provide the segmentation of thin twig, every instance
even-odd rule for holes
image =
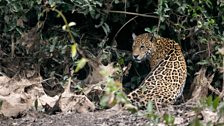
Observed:
[[[161,113],[160,109],[159,108],[158,103],[155,99],[155,103],[154,101],[156,109],[159,114]]]
[[[159,32],[161,22],[161,20],[159,19],[157,27],[157,35]]]
[[[159,32],[161,21],[161,16],[159,16],[159,18],[157,28],[157,35]],[[162,1],[158,0],[158,8],[159,10],[160,2]]]
[[[210,43],[208,41],[207,45],[208,49],[208,56],[210,57],[211,56]]]
[[[3,76],[8,76],[6,74],[0,71],[0,75]]]
[[[112,43],[113,41],[112,45],[117,45],[115,43],[115,39],[120,31],[130,22],[139,16],[136,16],[132,18],[125,23],[117,32],[113,38],[113,39]]]
[[[194,54],[193,53],[192,59],[197,55],[204,52],[208,51],[207,48],[206,50],[202,50],[197,52]]]
[[[15,52],[14,54],[15,51],[15,45],[14,38],[14,34],[12,34],[11,39],[11,58],[15,58],[14,57]]]
[[[76,43],[71,31],[68,25],[69,25],[66,18],[62,12],[55,8],[51,8],[51,10],[57,12],[59,16],[60,15],[61,16],[65,24],[66,28],[67,31],[69,35],[72,42],[75,43]]]
[[[124,6],[125,4],[124,9],[126,13],[127,11],[127,0],[125,0],[125,2]],[[126,18],[126,15],[125,16]]]
[[[224,96],[224,82],[223,82],[221,95],[222,95],[223,98]],[[223,76],[223,78],[224,78],[224,77]]]
[[[223,80],[222,86],[222,90],[220,94],[220,98],[224,97],[224,82]],[[223,75],[223,79],[224,81],[224,77]]]
[[[53,76],[52,78],[48,78],[36,83],[32,83],[32,85],[35,84],[41,84],[42,82],[46,82],[46,81],[55,79]],[[49,85],[48,82],[47,84]]]
[[[142,14],[131,12],[126,12],[126,9],[125,11],[121,11],[109,10],[105,10],[105,12],[112,13],[118,13],[123,14],[134,15],[136,16],[132,18],[125,23],[117,32],[113,38],[113,39],[112,43],[113,41],[112,45],[116,45],[115,40],[115,39],[120,31],[130,22],[136,18],[140,16],[142,17],[146,17],[159,19],[159,17],[157,16],[152,15]]]
[[[123,75],[126,76],[129,74],[129,71],[132,65],[132,62],[129,62],[127,66],[123,71]]]
[[[154,18],[158,19],[160,17],[152,15],[142,14],[131,12],[120,11],[110,10],[105,10],[105,12],[114,13],[126,14],[131,15],[139,16],[144,17]]]
[[[211,91],[215,93],[215,94],[220,96],[220,94],[221,94],[219,90],[214,88],[214,87],[209,84],[208,87]]]

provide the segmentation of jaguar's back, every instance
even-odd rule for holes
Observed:
[[[166,38],[158,37],[154,37],[149,33],[145,33],[138,36],[134,37],[133,50],[133,58],[138,62],[140,62],[147,58],[148,58],[150,63],[151,71],[146,77],[138,88],[131,92],[128,97],[133,104],[141,108],[146,107],[149,100],[156,102],[158,104],[173,104],[177,98],[181,95],[184,87],[187,74],[186,63],[180,46],[174,41]]]

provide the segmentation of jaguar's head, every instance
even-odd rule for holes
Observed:
[[[133,53],[132,51],[133,58],[134,60],[139,63],[145,60],[145,59],[149,59],[153,50],[154,46],[153,41],[154,41],[154,37],[153,34],[149,33],[145,33],[137,36],[134,34],[132,34],[132,35],[134,42],[132,48]]]

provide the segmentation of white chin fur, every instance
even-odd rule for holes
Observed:
[[[134,60],[135,62],[140,63],[143,61],[141,60]]]

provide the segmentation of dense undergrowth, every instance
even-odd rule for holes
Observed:
[[[211,85],[218,90],[220,94],[210,91],[209,94],[214,96],[221,96],[220,102],[223,100],[223,77],[224,69],[223,65],[224,45],[224,2],[221,0],[214,1],[210,0],[192,0],[188,1],[174,0],[161,0],[157,1],[149,0],[143,0],[139,1],[131,0],[44,0],[0,0],[0,67],[0,75],[5,75],[12,77],[23,74],[27,76],[26,70],[34,70],[36,75],[40,73],[43,78],[48,79],[47,83],[53,85],[63,85],[69,78],[81,80],[85,80],[91,70],[91,62],[101,63],[105,65],[114,62],[115,66],[121,69],[131,62],[131,51],[132,41],[131,36],[132,32],[139,34],[145,32],[149,32],[173,39],[181,45],[188,65],[188,76],[184,93],[187,100],[191,96],[190,86],[194,79],[194,75],[202,66],[207,69],[206,76],[215,74]],[[128,74],[122,73],[121,81],[126,92],[133,90],[141,81],[150,69],[146,63],[140,64],[133,63]],[[111,80],[114,81],[108,90],[116,94],[121,102],[126,102],[120,97],[126,97],[119,91],[121,85],[117,81]],[[172,123],[173,119],[168,115],[163,117],[167,123]],[[74,85],[74,89],[80,91],[82,87]],[[46,84],[42,83],[45,88],[51,88]],[[62,91],[60,87],[57,91]]]

